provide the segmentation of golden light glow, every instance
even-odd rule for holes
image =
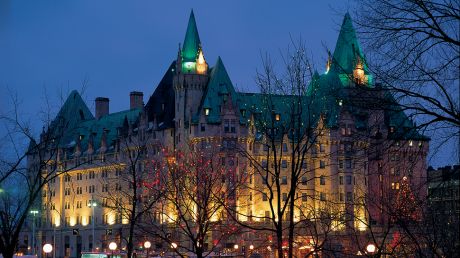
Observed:
[[[355,81],[359,84],[363,84],[367,83],[367,79],[364,72],[363,64],[360,58],[359,57],[355,68],[353,72],[353,77],[354,75]]]
[[[331,63],[331,59],[329,55],[326,65],[326,73],[325,71],[326,75],[329,71],[331,66],[332,61]]]
[[[55,227],[59,227],[60,225],[60,219],[59,214],[54,214],[54,223]]]
[[[199,53],[197,60],[196,70],[198,74],[205,74],[207,72],[208,66],[204,58],[204,56],[202,51],[200,48]]]
[[[87,226],[88,224],[88,220],[89,222],[88,217],[84,216],[82,218],[82,222],[81,222],[83,226]]]
[[[70,217],[70,224],[69,222],[70,226],[75,226],[76,224],[76,217]]]
[[[115,216],[114,212],[112,212],[108,214],[108,219],[107,223],[110,225],[116,224],[115,223]]]

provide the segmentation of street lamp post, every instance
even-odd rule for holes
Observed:
[[[374,244],[371,243],[367,245],[366,250],[369,255],[370,253],[370,255],[372,258],[375,252],[376,252],[377,248]]]
[[[110,258],[113,258],[114,254],[114,252],[117,248],[117,244],[115,242],[111,242],[109,245],[109,249],[110,249],[112,253],[112,257]]]
[[[33,254],[34,256],[36,251],[35,234],[35,217],[37,213],[38,215],[38,210],[31,210],[30,212],[33,216],[33,222],[32,229],[33,227],[32,242]]]
[[[147,258],[149,258],[149,250],[151,246],[151,242],[149,241],[145,241],[144,243],[144,247],[147,251]]]
[[[91,207],[92,211],[92,215],[91,219],[92,225],[92,250],[96,249],[95,248],[95,224],[94,209],[97,205],[96,201],[94,199],[90,199],[92,200],[89,200],[88,207]]]
[[[51,244],[45,244],[43,247],[43,251],[45,252],[46,256],[46,258],[48,258],[48,255],[51,251],[52,253],[53,247]]]

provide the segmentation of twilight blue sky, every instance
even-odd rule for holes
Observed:
[[[9,89],[17,92],[21,105],[21,113],[39,131],[41,127],[40,120],[47,109],[46,98],[51,105],[50,109],[55,115],[61,103],[61,94],[64,99],[72,89],[82,89],[82,81],[88,82],[83,97],[94,112],[94,99],[99,96],[110,97],[110,111],[114,112],[129,108],[129,92],[135,90],[144,92],[145,103],[170,63],[177,55],[178,44],[183,41],[190,11],[194,10],[205,56],[211,67],[220,55],[233,82],[239,89],[256,91],[254,76],[257,68],[261,67],[260,52],[269,52],[277,59],[279,52],[286,49],[292,38],[302,37],[312,55],[318,70],[323,71],[326,58],[326,48],[334,48],[343,14],[352,6],[351,1],[330,0],[312,1],[264,1],[260,0],[242,1],[166,1],[144,0],[129,1],[113,0],[0,0],[0,110],[8,112],[10,108],[8,96]]]

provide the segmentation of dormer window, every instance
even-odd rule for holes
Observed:
[[[280,121],[280,114],[275,114],[275,119],[276,121]]]
[[[205,116],[209,116],[210,110],[209,108],[205,108],[204,110],[205,114]]]
[[[395,131],[395,130],[394,126],[390,126],[390,131],[389,129],[390,133],[394,133]]]

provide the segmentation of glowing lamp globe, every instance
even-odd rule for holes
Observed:
[[[43,247],[43,251],[48,254],[48,253],[52,252],[53,248],[51,244],[45,244]]]
[[[369,253],[374,253],[376,250],[376,246],[373,244],[369,244],[368,246],[367,244],[366,251]]]
[[[109,245],[109,249],[113,251],[117,249],[117,244],[115,242],[111,242]]]
[[[147,241],[145,242],[144,243],[144,248],[149,249],[151,246],[151,242]]]

